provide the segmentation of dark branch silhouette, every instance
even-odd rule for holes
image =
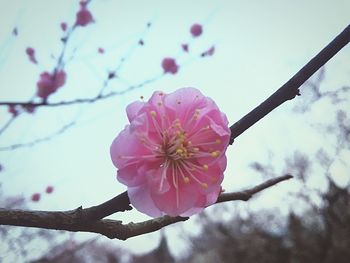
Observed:
[[[350,25],[348,25],[340,34],[323,49],[290,79],[281,87],[267,99],[254,109],[230,127],[231,131],[231,139],[230,144],[232,144],[237,137],[277,107],[287,101],[296,97],[294,96],[300,95],[299,90],[300,86],[306,81],[318,70],[323,66],[338,52],[350,42]]]
[[[105,219],[99,219],[115,213],[131,209],[129,200],[126,191],[118,196],[100,205],[85,209],[81,207],[74,210],[66,211],[32,211],[18,210],[0,209],[0,225],[8,225],[30,227],[35,227],[49,229],[61,230],[99,233],[112,239],[115,238],[123,240],[136,236],[156,231],[168,225],[187,220],[189,217],[175,217],[165,216],[138,223],[132,223],[124,224],[120,221]],[[249,200],[253,195],[278,183],[293,178],[289,175],[284,175],[267,181],[250,189],[238,192],[223,194],[219,197],[217,203],[240,200],[245,201]]]

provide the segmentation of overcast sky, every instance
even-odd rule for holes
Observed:
[[[170,92],[182,87],[191,86],[200,89],[202,93],[214,99],[232,124],[270,95],[346,27],[350,20],[350,2],[338,0],[305,0],[191,1],[135,1],[95,0],[88,6],[95,18],[95,23],[75,32],[67,47],[67,57],[77,49],[72,60],[67,63],[67,84],[49,99],[53,102],[70,99],[94,96],[103,84],[108,71],[117,65],[122,57],[126,58],[125,64],[117,73],[119,78],[110,82],[107,90],[122,90],[129,86],[161,75],[162,71],[160,65],[162,58],[167,56],[176,57],[180,65],[180,71],[175,76],[167,75],[137,90],[93,104],[51,108],[39,108],[34,115],[21,115],[0,138],[0,147],[25,142],[51,134],[72,121],[76,121],[76,125],[50,141],[28,148],[0,152],[0,162],[5,168],[0,177],[3,191],[8,195],[22,194],[29,199],[33,192],[43,193],[47,185],[53,185],[56,191],[50,196],[44,194],[40,202],[29,204],[30,208],[44,210],[72,209],[81,205],[85,207],[98,204],[126,190],[115,178],[116,171],[110,160],[109,147],[112,140],[127,123],[125,108],[130,102],[138,100],[141,95],[147,98],[156,90]],[[64,21],[71,25],[74,21],[78,1],[15,0],[11,1],[0,0],[0,100],[27,101],[34,95],[39,74],[45,70],[51,70],[62,47],[59,40],[62,35],[59,24]],[[297,102],[295,100],[282,106],[238,138],[233,146],[228,149],[228,165],[223,185],[228,191],[238,190],[261,182],[261,178],[247,167],[250,162],[268,160],[268,150],[274,153],[273,161],[277,169],[282,167],[284,157],[298,149],[312,153],[320,147],[320,142],[331,149],[333,142],[327,142],[307,124],[312,121],[332,119],[326,115],[331,109],[322,104],[316,105],[314,111],[302,117],[293,115],[291,111]],[[350,48],[346,47],[327,66],[323,88],[330,91],[350,83]],[[266,191],[256,203],[258,207],[267,209],[275,206],[282,200],[287,191],[296,186],[293,182],[286,182],[273,189]],[[158,234],[152,234],[117,243],[141,252],[157,244]],[[128,221],[138,221],[148,218],[135,211],[113,216]],[[189,28],[194,23],[203,24],[204,34],[195,40],[189,35]],[[24,53],[27,46],[34,47],[40,64],[36,66],[30,63]],[[198,54],[215,44],[215,55],[208,58],[198,58]],[[175,252],[180,246],[177,228],[171,227],[168,231],[176,241]],[[347,182],[344,168],[340,167],[337,180],[341,183]],[[5,108],[0,108],[0,122],[4,123],[9,117]],[[181,43],[190,43],[190,54],[185,54],[181,49]],[[18,36],[14,38],[11,34],[14,27],[18,27]],[[105,55],[97,54],[98,47],[105,48]],[[321,178],[315,182],[321,188],[325,186]],[[141,37],[145,46],[136,45]],[[348,153],[343,153],[346,160],[350,160]],[[192,220],[187,224],[192,226],[196,221]],[[151,27],[147,29],[147,23],[151,23]]]

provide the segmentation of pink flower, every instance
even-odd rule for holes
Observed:
[[[9,105],[8,108],[8,112],[14,117],[16,117],[19,113],[17,108],[16,105]]]
[[[34,113],[35,111],[35,106],[29,105],[23,105],[22,107],[24,111],[30,114]]]
[[[151,216],[156,217],[165,214],[172,216],[189,216],[199,212],[216,201],[221,189],[220,185],[223,179],[223,173],[226,167],[226,158],[225,153],[230,137],[230,131],[225,114],[220,111],[214,101],[207,97],[203,96],[199,90],[192,88],[183,88],[169,94],[165,94],[161,92],[154,92],[148,103],[139,101],[129,104],[126,110],[130,124],[125,127],[112,143],[110,150],[112,162],[118,168],[117,179],[128,187],[128,194],[132,205],[140,211]]]
[[[189,51],[189,47],[188,44],[183,44],[181,45],[184,52],[188,52]]]
[[[214,54],[215,50],[215,46],[211,46],[208,50],[204,51],[201,55],[202,57],[211,56]]]
[[[193,37],[198,37],[202,34],[203,30],[201,25],[199,24],[193,24],[190,29],[190,33],[191,33]]]
[[[80,26],[84,27],[93,22],[94,22],[93,16],[92,16],[91,12],[87,9],[86,4],[85,2],[81,2],[80,5],[80,9],[77,13],[76,16],[76,20],[75,24]]]
[[[43,99],[47,99],[48,96],[57,91],[57,89],[61,87],[65,84],[66,78],[66,73],[62,70],[60,70],[55,73],[44,72],[40,74],[40,78],[38,82],[37,83],[37,88],[38,88],[37,92],[37,96]]]
[[[162,64],[161,64],[164,71],[166,73],[176,74],[178,70],[178,65],[176,63],[175,59],[168,57],[163,59]]]
[[[27,54],[29,59],[32,63],[37,64],[37,61],[35,57],[35,52],[34,48],[30,47],[27,47],[26,50],[26,54]]]
[[[41,196],[40,193],[35,193],[31,196],[31,200],[34,202],[38,202],[39,201]]]
[[[48,194],[52,193],[54,189],[53,186],[47,186],[46,190],[45,190],[47,194]]]
[[[98,49],[98,53],[102,54],[106,53],[105,52],[104,48],[100,47]]]
[[[67,29],[67,23],[66,22],[62,22],[60,25],[60,26],[62,30],[62,31],[66,31]]]

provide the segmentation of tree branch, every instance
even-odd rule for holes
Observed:
[[[0,225],[6,225],[32,227],[60,230],[65,230],[75,232],[87,232],[98,233],[114,240],[114,238],[124,240],[136,236],[156,231],[168,225],[187,220],[189,217],[174,217],[166,216],[137,223],[122,224],[121,221],[105,219],[95,220],[97,218],[104,217],[119,211],[130,210],[129,198],[127,196],[126,191],[116,197],[100,205],[86,209],[78,208],[74,210],[66,211],[34,211],[16,210],[0,209]],[[268,188],[278,183],[293,178],[289,175],[284,175],[267,181],[250,189],[240,192],[229,193],[220,195],[217,202],[218,203],[229,201],[241,200],[246,201],[255,194]]]
[[[298,95],[300,95],[299,90],[300,86],[314,74],[318,70],[324,65],[338,52],[350,42],[350,25],[348,25],[340,34],[323,49],[313,58],[289,80],[273,94],[258,106],[230,127],[231,131],[231,137],[230,144],[232,144],[237,137],[277,107],[285,102],[294,98]]]

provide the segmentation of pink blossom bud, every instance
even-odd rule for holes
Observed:
[[[31,114],[35,112],[35,106],[29,105],[24,105],[23,108],[25,112],[26,110],[26,112]]]
[[[162,64],[161,64],[164,71],[166,73],[176,74],[178,70],[178,65],[176,63],[175,59],[168,57],[163,59]]]
[[[100,47],[98,49],[98,53],[102,54],[106,53],[105,52],[104,48]]]
[[[54,189],[53,186],[47,186],[46,190],[45,190],[47,194],[48,194],[52,193]]]
[[[34,202],[38,202],[39,201],[41,197],[40,193],[35,193],[31,196],[31,200]]]
[[[188,52],[189,51],[189,47],[188,44],[182,44],[181,46],[184,52]]]
[[[62,31],[66,31],[67,29],[67,23],[63,22],[60,24],[60,26],[62,30]]]
[[[27,54],[29,59],[32,63],[37,64],[37,61],[35,57],[35,52],[34,48],[30,47],[27,47],[26,50],[26,54]]]
[[[55,73],[44,72],[40,74],[40,77],[38,82],[37,83],[37,96],[45,100],[49,97],[48,96],[57,91],[57,89],[61,87],[65,84],[66,78],[66,73],[62,70],[60,70]]]
[[[213,46],[211,47],[207,50],[202,53],[201,55],[202,57],[211,56],[213,55],[215,51],[215,47]]]
[[[190,29],[190,31],[193,37],[197,37],[201,35],[203,31],[202,28],[203,27],[199,24],[193,24]]]
[[[8,108],[8,112],[14,117],[16,117],[19,113],[16,107],[16,105],[9,105]]]
[[[29,56],[33,56],[35,52],[35,50],[31,47],[27,47],[26,50],[26,54]]]
[[[82,1],[80,10],[77,12],[76,16],[76,20],[75,24],[80,26],[84,27],[93,22],[94,20],[92,15],[90,11],[87,9],[86,5],[87,4],[83,2]]]

